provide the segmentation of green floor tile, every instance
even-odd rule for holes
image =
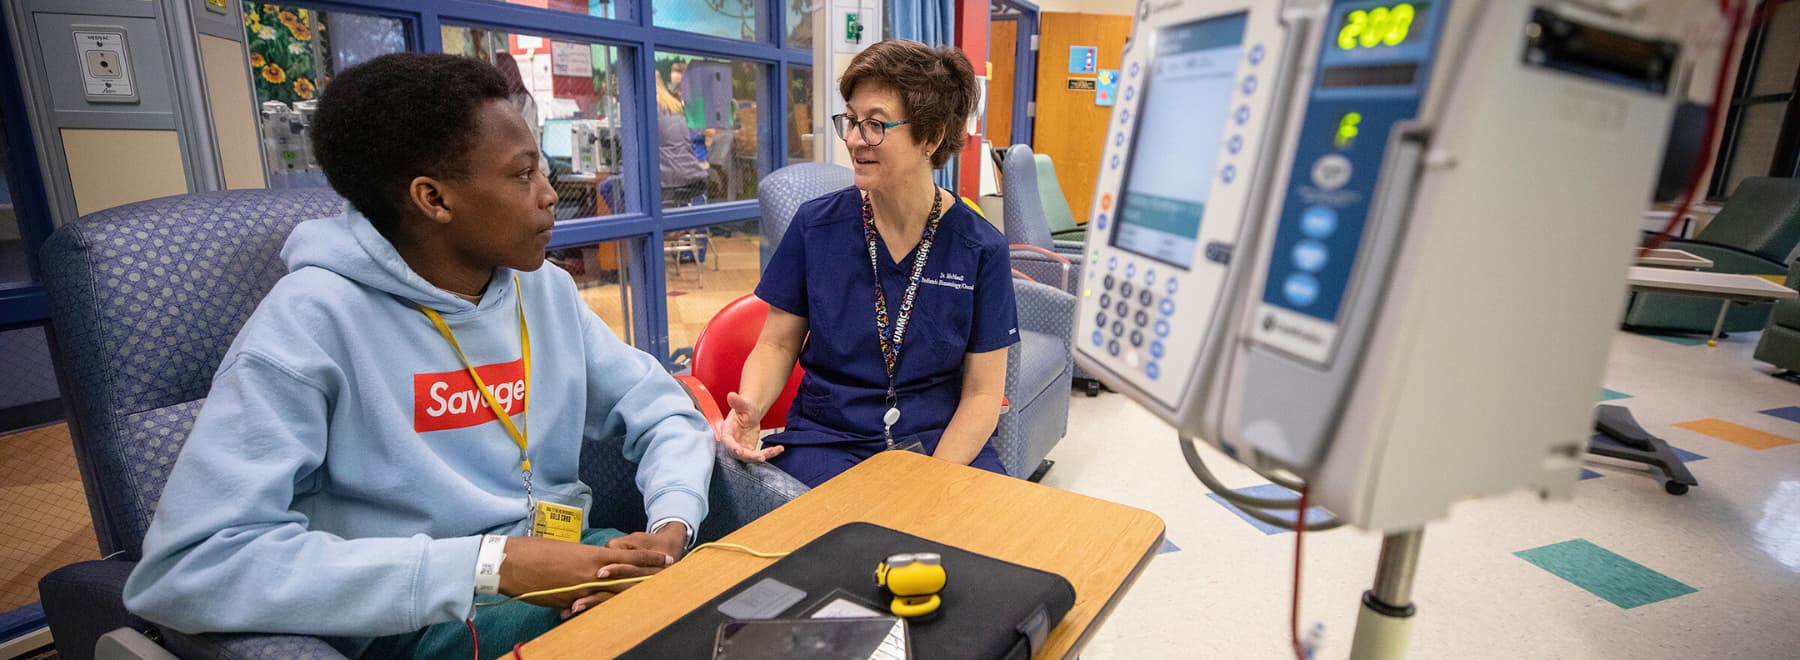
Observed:
[[[1691,587],[1583,539],[1578,539],[1513,553],[1518,557],[1622,608],[1628,609],[1692,593],[1697,590]]]

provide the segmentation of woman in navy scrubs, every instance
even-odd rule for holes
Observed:
[[[1017,342],[1016,313],[1006,239],[995,228],[933,182],[932,171],[960,153],[967,116],[974,109],[976,89],[971,66],[961,51],[896,40],[876,43],[854,58],[839,82],[848,110],[832,119],[854,162],[854,185],[801,205],[764,273],[755,295],[772,306],[757,345],[749,356],[720,437],[742,460],[766,460],[811,486],[818,485],[880,451],[911,448],[944,460],[1004,473],[996,451],[989,444],[1002,407],[1008,347]],[[782,388],[797,358],[806,371],[784,430],[760,446],[756,438],[763,415]]]

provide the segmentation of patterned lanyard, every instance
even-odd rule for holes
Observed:
[[[885,441],[890,448],[893,444],[891,429],[899,417],[895,379],[900,351],[924,269],[942,213],[942,197],[934,186],[934,201],[919,243],[899,312],[894,321],[890,339],[888,307],[880,275],[877,236],[872,205],[869,195],[864,195],[862,207],[863,226],[874,279],[876,320],[879,340],[888,382],[886,401],[889,407],[883,417]]]

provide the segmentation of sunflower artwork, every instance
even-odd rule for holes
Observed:
[[[249,55],[248,63],[253,73],[259,102],[280,101],[290,105],[315,98],[320,84],[314,50],[324,38],[323,25],[309,9],[286,7],[277,4],[243,2],[243,11]]]

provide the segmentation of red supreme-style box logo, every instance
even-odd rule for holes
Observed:
[[[446,372],[418,374],[414,375],[415,431],[420,433],[471,427],[496,421],[496,417],[465,368]],[[499,404],[512,417],[526,410],[526,389],[522,359],[510,362],[478,366],[476,370]]]

